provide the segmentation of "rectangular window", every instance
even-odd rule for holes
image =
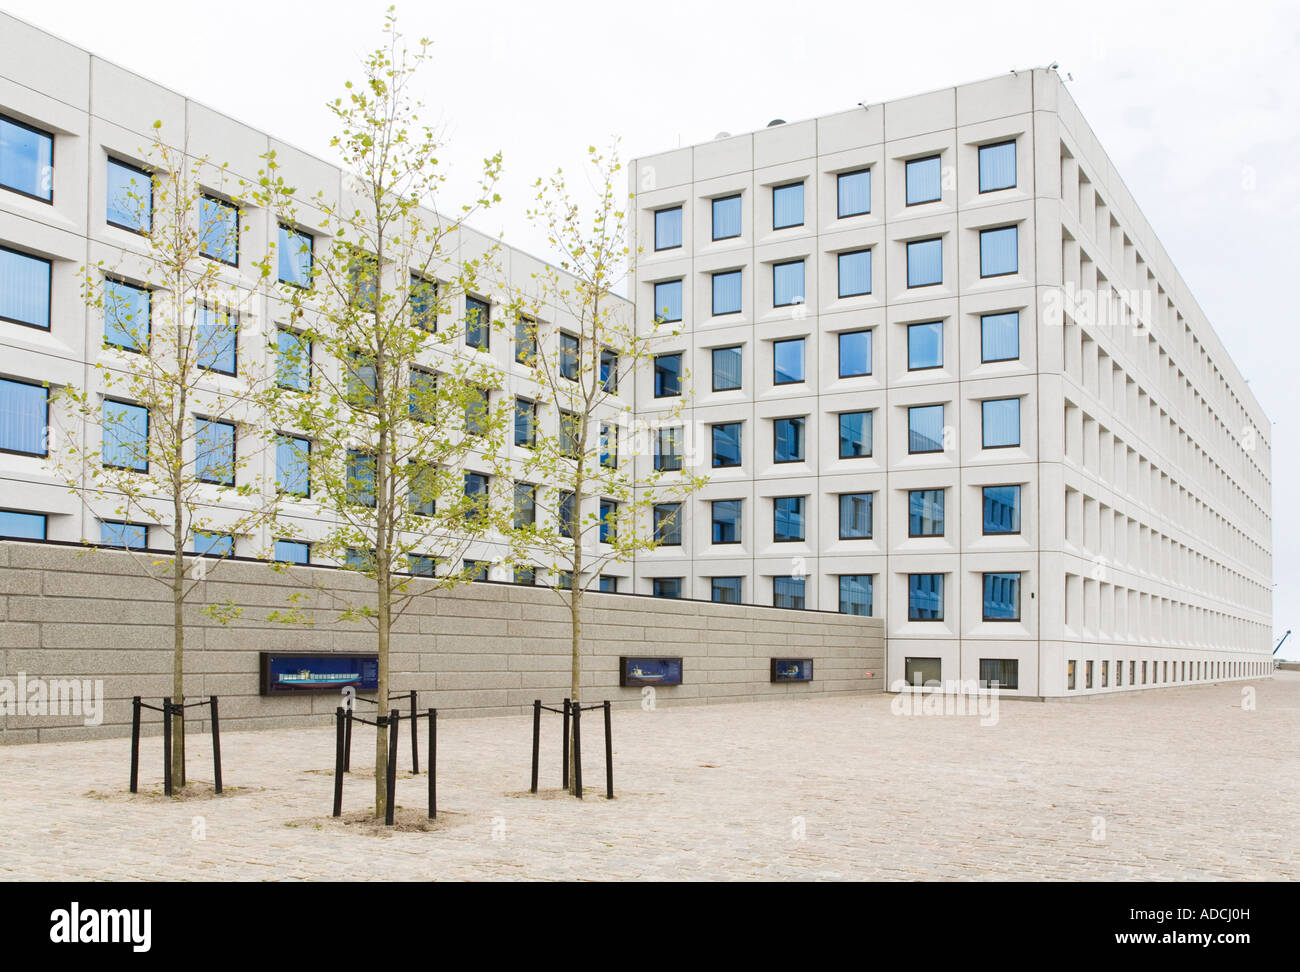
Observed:
[[[1094,662],[1091,660],[1085,660],[1085,689],[1093,689],[1093,678]],[[1165,679],[1167,682],[1168,664],[1165,661]]]
[[[937,573],[926,573],[922,574],[909,574],[909,621],[942,621],[944,617],[944,575]]]
[[[1020,485],[1004,485],[983,487],[983,531],[984,535],[1017,534],[1021,532],[1021,516],[1020,512],[1021,490]]]
[[[464,425],[467,435],[482,436],[487,435],[487,427],[489,415],[489,390],[479,387],[466,388],[466,396],[464,412]]]
[[[717,468],[740,466],[742,461],[742,422],[715,424],[711,426],[712,438],[712,467]]]
[[[465,342],[467,346],[483,350],[489,349],[490,343],[490,306],[487,302],[467,295],[465,299],[466,308],[464,330]]]
[[[372,508],[376,506],[376,491],[375,487],[376,467],[376,458],[373,454],[357,450],[348,450],[346,461],[346,489],[348,502]]]
[[[599,379],[603,390],[614,395],[618,390],[618,355],[615,351],[606,348],[601,350],[599,361]]]
[[[795,305],[804,303],[804,260],[798,260],[775,264],[772,267],[773,283],[773,305],[778,307]]]
[[[556,512],[558,532],[561,537],[570,538],[574,537],[577,525],[576,518],[577,514],[573,491],[564,490],[558,491]]]
[[[839,413],[839,458],[853,458],[870,457],[872,453],[872,411],[859,411]]]
[[[1012,360],[1019,358],[1019,313],[1013,312],[985,315],[981,315],[981,362]]]
[[[277,333],[276,382],[280,388],[307,392],[310,387],[311,365],[311,341],[304,335],[282,328]]]
[[[740,604],[742,596],[742,577],[713,577],[711,581],[711,600],[716,603],[733,604]]]
[[[618,503],[608,499],[601,499],[600,506],[599,542],[606,544],[614,543],[617,538]]]
[[[1020,445],[1020,398],[1010,398],[1009,399],[987,400],[982,403],[983,448],[996,448],[1016,446]]]
[[[573,335],[561,332],[559,336],[560,340],[560,354],[559,371],[560,377],[577,382],[579,374],[579,338]]]
[[[682,542],[682,503],[667,503],[653,505],[653,516],[654,542],[659,545],[670,546],[680,546]]]
[[[431,577],[436,577],[436,558],[428,555],[408,553],[407,560],[408,572],[414,576]]]
[[[793,576],[775,576],[773,580],[773,606],[779,608],[802,610],[805,608],[805,587],[806,578]]]
[[[618,465],[618,446],[619,438],[618,427],[612,423],[602,422],[600,426],[600,451],[599,460],[602,467],[616,469]]]
[[[800,338],[773,341],[774,374],[773,382],[778,385],[804,382],[805,378],[805,338]]]
[[[411,420],[423,423],[434,423],[437,419],[437,375],[433,372],[420,368],[410,368],[408,394],[408,415]]]
[[[1101,663],[1101,687],[1105,688],[1109,686],[1109,661],[1104,659]],[[1175,668],[1175,675],[1177,675],[1177,668]]]
[[[517,566],[513,568],[513,574],[512,579],[514,584],[522,586],[534,586],[536,583],[536,569],[531,566]]]
[[[216,556],[221,557],[233,555],[234,551],[234,536],[208,533],[203,531],[193,531],[192,546],[194,554],[202,556]]]
[[[742,385],[742,346],[712,349],[712,390],[715,392],[740,389]]]
[[[1013,690],[1018,689],[1018,659],[980,659],[980,688],[1009,689]]]
[[[656,398],[677,396],[682,394],[681,378],[682,372],[682,353],[678,353],[658,355],[654,357],[654,394]]]
[[[0,319],[29,326],[49,330],[50,324],[52,262],[48,260],[0,247]]]
[[[1067,690],[1074,690],[1076,686],[1076,660],[1067,660]]]
[[[467,523],[475,524],[483,520],[490,502],[489,485],[489,477],[483,473],[464,473],[464,494],[467,500],[465,512],[465,519]]]
[[[234,266],[238,265],[240,217],[238,208],[230,202],[204,194],[200,200],[200,251],[203,256]]]
[[[848,493],[839,495],[839,539],[868,539],[872,538],[873,504],[873,493]]]
[[[804,184],[801,182],[784,186],[774,187],[772,191],[773,217],[773,230],[804,225]]]
[[[712,239],[716,241],[739,237],[742,232],[742,196],[738,194],[712,200]]]
[[[412,324],[421,329],[431,333],[437,331],[438,283],[413,272],[409,274],[408,287],[408,298]]]
[[[681,248],[683,240],[682,207],[677,207],[655,211],[654,216],[654,249],[658,251],[677,248]]]
[[[151,318],[151,291],[111,278],[104,281],[104,343],[126,350],[141,351],[148,346]]]
[[[838,579],[839,583],[839,612],[847,615],[872,617],[873,581],[872,575],[859,574],[861,575],[840,575]]]
[[[536,403],[523,398],[516,398],[514,412],[514,443],[519,446],[531,448],[535,446],[536,413]]]
[[[805,496],[800,496],[774,497],[774,542],[798,542],[805,540]]]
[[[147,525],[112,521],[101,521],[101,546],[132,549],[147,549]]]
[[[860,331],[842,332],[838,335],[838,373],[840,378],[868,376],[872,373],[872,333],[869,329]]]
[[[197,322],[196,333],[196,363],[199,368],[234,376],[237,371],[237,338],[239,327],[239,320],[236,314],[201,303],[196,309]]]
[[[583,417],[577,413],[561,409],[559,413],[559,452],[564,458],[575,459],[580,457]]]
[[[981,146],[978,151],[979,173],[979,191],[983,193],[1016,187],[1016,141],[1012,140],[999,143]]]
[[[0,511],[0,537],[11,539],[25,539],[42,540],[46,539],[46,531],[47,519],[44,514],[37,514],[14,511]]]
[[[311,235],[280,223],[278,230],[278,278],[280,282],[307,289],[311,286],[313,269],[313,251],[314,239]]]
[[[983,574],[983,621],[1020,621],[1020,588],[1021,574],[1017,572],[988,572]]]
[[[654,285],[654,303],[655,319],[657,323],[673,323],[682,321],[682,305],[683,283],[681,279],[669,281],[659,282]]]
[[[360,550],[349,546],[345,551],[344,558],[344,563],[348,568],[359,571],[371,571],[374,566],[374,558],[373,553]]]
[[[598,583],[598,591],[608,593],[617,593],[618,587],[618,576],[601,574],[599,578]]]
[[[997,229],[984,230],[980,232],[980,255],[981,277],[989,277],[1018,273],[1018,230],[1016,225]]]
[[[485,581],[489,579],[490,563],[486,561],[471,559],[462,559],[462,573],[469,581]]]
[[[712,315],[717,316],[742,312],[742,289],[743,271],[735,270],[712,274]]]
[[[52,201],[54,135],[0,115],[0,186],[46,202]]]
[[[909,242],[906,249],[907,259],[907,286],[911,288],[942,284],[943,274],[943,243],[941,238]]]
[[[943,425],[944,421],[944,405],[930,405],[928,406],[916,406],[908,408],[909,440],[909,454],[927,453],[944,451]]]
[[[375,406],[376,374],[374,359],[357,351],[348,351],[345,365],[345,396],[348,403],[355,409]]]
[[[941,685],[942,660],[937,657],[906,657],[905,662],[905,677],[908,683],[914,687],[937,687]]]
[[[102,407],[102,460],[105,467],[147,472],[148,468],[149,412],[144,407],[127,403],[104,399]]]
[[[273,557],[275,562],[302,565],[310,564],[310,545],[304,542],[285,540],[275,540]]]
[[[774,439],[774,462],[779,463],[804,461],[805,417],[779,418],[773,421]]]
[[[672,577],[668,578],[655,578],[652,582],[652,593],[654,597],[673,599],[678,599],[682,598],[683,579],[679,577]]]
[[[939,321],[908,325],[908,370],[922,370],[943,367],[943,323]]]
[[[436,511],[436,496],[440,487],[438,474],[434,466],[421,464],[408,460],[408,504],[412,514],[422,516],[434,516]]]
[[[678,471],[682,469],[682,427],[664,427],[656,430],[656,447],[654,465],[655,471]]]
[[[941,489],[909,490],[909,537],[943,536],[945,532],[944,501],[945,490]]]
[[[870,169],[855,171],[837,175],[837,217],[842,218],[869,213],[871,188]]]
[[[195,418],[195,476],[202,482],[224,485],[234,485],[236,456],[235,441],[235,424],[202,418]]]
[[[147,235],[152,231],[153,182],[151,174],[137,167],[109,158],[107,162],[107,184],[106,191],[107,207],[106,220],[110,225]]]
[[[712,501],[711,503],[712,519],[712,544],[737,544],[741,543],[742,509],[742,499]]]
[[[373,312],[378,291],[379,267],[376,256],[357,249],[351,249],[347,270],[347,293],[350,306],[362,311]]]
[[[906,202],[908,206],[939,200],[942,194],[942,176],[940,156],[936,155],[920,159],[911,160],[906,163]]]
[[[536,485],[529,483],[517,481],[514,485],[514,529],[522,529],[534,525],[536,521]]]
[[[842,253],[837,255],[838,273],[838,297],[843,298],[853,296],[870,294],[872,290],[872,251],[868,249]]]
[[[519,314],[516,318],[515,331],[515,362],[531,367],[535,366],[537,358],[537,322]]]
[[[310,497],[310,476],[309,472],[311,445],[309,439],[279,434],[276,439],[276,489],[291,496]]]

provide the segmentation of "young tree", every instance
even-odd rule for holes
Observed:
[[[269,385],[262,364],[262,323],[255,311],[266,263],[241,254],[245,184],[221,166],[168,144],[158,122],[154,137],[137,168],[110,163],[108,221],[138,235],[138,243],[124,245],[120,257],[82,268],[82,298],[103,323],[103,349],[94,359],[92,384],[62,387],[52,397],[55,432],[64,441],[51,451],[53,469],[102,517],[101,534],[88,540],[131,551],[147,575],[169,587],[172,602],[173,704],[184,705],[185,609],[213,562],[233,554],[237,538],[252,536],[274,515],[274,494],[264,489],[257,472],[267,442],[255,421]],[[183,719],[175,717],[172,775],[177,785],[185,786]],[[168,555],[147,551],[149,528],[170,534]],[[204,609],[222,621],[238,611],[226,605],[207,605]],[[188,575],[185,561],[186,543],[194,545]]]
[[[501,377],[479,351],[494,325],[486,279],[493,273],[494,250],[463,225],[470,215],[495,203],[500,155],[486,160],[478,199],[451,219],[433,209],[446,176],[438,169],[439,135],[420,121],[422,106],[412,93],[412,81],[431,55],[429,40],[408,49],[389,8],[383,45],[363,59],[363,78],[330,104],[340,130],[332,143],[348,176],[340,199],[318,195],[305,203],[278,179],[268,179],[263,190],[282,227],[279,278],[290,327],[280,336],[280,398],[272,414],[286,435],[282,467],[293,469],[291,493],[326,525],[310,537],[314,553],[340,562],[374,582],[363,601],[335,594],[341,620],[368,623],[377,636],[379,713],[385,714],[390,688],[390,650],[394,625],[419,592],[451,587],[482,575],[464,559],[470,545],[493,531],[501,504],[491,503],[496,459],[502,452],[508,413],[497,395]],[[378,731],[375,750],[375,816],[384,816],[387,733]],[[295,608],[274,615],[282,621],[303,620]],[[452,319],[464,300],[465,321]],[[315,241],[301,229],[312,225]],[[280,534],[291,535],[287,519]]]
[[[537,557],[557,575],[557,591],[569,610],[571,633],[570,698],[580,703],[583,597],[610,564],[626,562],[673,539],[682,528],[685,497],[707,481],[693,472],[684,457],[683,394],[647,425],[633,425],[629,419],[633,376],[649,367],[664,340],[679,333],[657,316],[643,329],[613,291],[628,275],[627,199],[615,186],[621,169],[616,145],[607,155],[589,147],[590,179],[596,190],[594,208],[588,213],[573,198],[562,171],[536,183],[537,205],[528,215],[545,229],[560,264],[535,275],[532,293],[518,295],[515,306],[533,348],[523,357],[534,371],[537,402],[549,413],[534,429],[518,470],[525,483],[541,482],[533,515],[517,515],[510,531],[516,556]],[[665,462],[656,448],[660,441],[673,446]],[[556,325],[541,332],[535,321],[556,320]],[[653,465],[645,453],[655,451]]]

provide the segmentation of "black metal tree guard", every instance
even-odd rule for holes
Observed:
[[[389,701],[404,698],[409,699],[410,714],[404,718],[411,718],[412,774],[419,774],[418,736],[416,723],[417,719],[418,693],[415,689],[408,692],[389,695]],[[344,772],[350,772],[351,737],[352,708],[349,704],[346,708],[348,715],[348,722],[345,732]],[[356,699],[378,706],[378,701],[356,696]]]
[[[606,777],[606,799],[614,799],[612,757],[611,706],[609,700],[583,707],[578,701],[565,698],[560,708],[543,705],[539,698],[534,701],[531,775],[530,792],[534,794],[538,791],[541,716],[543,710],[562,714],[562,788],[567,790],[569,786],[569,759],[570,719],[572,724],[574,782],[576,794],[580,800],[583,796],[581,745],[581,712],[602,708],[604,719],[605,763]]]
[[[431,708],[421,715],[414,712],[404,716],[396,709],[392,709],[387,717],[379,716],[373,721],[357,716],[350,710],[341,706],[336,708],[336,743],[333,804],[332,816],[338,818],[342,813],[343,779],[349,768],[349,757],[351,734],[351,724],[354,720],[381,730],[387,728],[389,735],[385,786],[386,792],[385,825],[393,826],[395,818],[395,791],[400,722],[403,718],[410,719],[412,724],[412,739],[416,738],[418,719],[425,718],[428,722],[428,745],[429,759],[428,782],[428,819],[437,819],[436,784],[437,750],[437,709]]]
[[[173,704],[170,697],[165,697],[161,707],[144,703],[141,696],[134,696],[132,702],[133,709],[130,782],[130,793],[138,793],[139,753],[142,708],[163,713],[164,794],[168,796],[173,795],[174,782],[172,768],[173,741],[172,716],[180,716],[183,725],[185,709],[197,706],[209,706],[212,735],[215,792],[220,795],[223,791],[219,726],[218,697],[212,696],[205,700],[184,704]]]

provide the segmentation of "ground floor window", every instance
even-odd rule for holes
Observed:
[[[1018,689],[1018,659],[980,659],[980,688]]]
[[[1076,661],[1070,659],[1067,663],[1067,690],[1074,690],[1076,686]]]
[[[905,677],[909,684],[917,687],[941,684],[941,659],[937,657],[906,657],[905,662]]]
[[[1094,663],[1091,659],[1085,662],[1085,688],[1090,689],[1094,687],[1093,675]]]
[[[1109,661],[1104,659],[1101,663],[1101,687],[1104,688],[1109,687]]]

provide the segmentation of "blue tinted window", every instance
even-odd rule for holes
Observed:
[[[600,516],[599,537],[600,543],[613,543],[617,537],[618,504],[611,500],[601,500],[600,505]]]
[[[376,473],[376,459],[374,455],[356,450],[348,450],[346,462],[346,489],[349,502],[369,507],[376,507],[375,477]]]
[[[839,458],[848,458],[869,457],[872,452],[872,413],[868,411],[839,413]]]
[[[727,347],[712,350],[712,391],[732,390],[741,388],[742,382],[742,347]]]
[[[838,254],[838,296],[842,298],[852,296],[870,294],[872,289],[871,270],[871,249]]]
[[[860,330],[862,331],[843,332],[838,335],[839,377],[843,378],[870,375],[872,371],[871,330]]]
[[[576,510],[573,491],[560,491],[558,495],[557,510],[557,523],[560,536],[570,538],[574,537]]]
[[[873,493],[859,493],[839,494],[839,539],[868,539],[872,537],[872,527]]]
[[[657,543],[664,545],[681,545],[682,539],[682,503],[668,503],[654,505],[653,510],[654,538]]]
[[[199,418],[195,419],[195,474],[200,481],[225,485],[233,485],[235,481],[235,426],[229,423]]]
[[[577,381],[579,373],[579,340],[576,336],[565,333],[560,333],[560,353],[559,372],[560,376],[568,380]]]
[[[311,360],[311,343],[306,337],[287,330],[282,329],[277,332],[277,385],[282,388],[304,391],[309,390]]]
[[[805,419],[801,417],[776,419],[774,423],[774,462],[785,462],[802,461],[804,457],[804,435]]]
[[[870,212],[870,169],[839,174],[837,178],[837,217],[842,218]]]
[[[805,380],[805,338],[773,341],[774,365],[774,384],[797,383]]]
[[[618,428],[611,423],[600,423],[600,464],[607,468],[617,468],[618,462]]]
[[[430,332],[435,332],[437,328],[437,283],[412,272],[409,281],[409,304],[413,322],[417,327]]]
[[[46,516],[42,514],[36,514],[12,511],[0,511],[0,537],[16,539],[31,539],[42,540],[46,538]]]
[[[109,158],[107,164],[107,222],[126,229],[148,234],[152,229],[152,177],[144,171]]]
[[[278,273],[280,281],[286,283],[305,288],[310,286],[313,263],[313,236],[280,224],[278,231]]]
[[[742,285],[743,275],[741,270],[714,274],[712,278],[712,312],[715,316],[733,313],[740,313],[742,309]]]
[[[311,445],[308,439],[289,436],[278,436],[276,443],[276,487],[287,494],[305,497],[310,495],[309,469]]]
[[[150,332],[151,310],[151,294],[149,290],[131,285],[124,282],[109,279],[105,281],[104,302],[104,339],[107,344],[135,351],[142,351],[147,345]]]
[[[652,582],[652,592],[654,597],[676,599],[682,598],[683,580],[679,577],[671,578],[655,578]]]
[[[0,247],[0,319],[46,329],[50,327],[51,263],[46,260]]]
[[[101,521],[101,546],[137,549],[145,549],[147,545],[147,525],[109,521]]]
[[[467,346],[482,349],[488,349],[490,345],[490,307],[488,303],[482,300],[467,296],[465,300],[466,309],[464,338]]]
[[[1020,445],[1020,398],[990,400],[982,402],[983,434],[983,448],[1014,446]]]
[[[654,285],[654,304],[655,318],[658,322],[665,323],[680,322],[682,318],[682,280],[659,282]]]
[[[202,255],[233,265],[238,263],[239,237],[239,211],[233,204],[204,195],[200,201],[200,242]]]
[[[430,577],[436,576],[436,558],[428,555],[408,553],[407,558],[407,568],[409,573],[415,576]]]
[[[943,363],[943,322],[930,322],[921,324],[908,325],[908,369],[913,370],[941,367]]]
[[[275,562],[306,565],[310,563],[310,545],[304,542],[284,540],[276,540],[274,546],[274,558]]]
[[[1016,183],[1016,141],[1010,141],[991,145],[981,146],[979,150],[979,171],[980,193],[1015,187]]]
[[[986,277],[1016,273],[1018,269],[1018,234],[1016,225],[997,229],[980,231],[980,250],[981,276]]]
[[[654,360],[654,397],[669,397],[681,394],[681,383],[682,355],[678,353],[656,356]]]
[[[520,529],[536,524],[536,486],[530,483],[516,482],[514,486],[514,517],[513,524],[516,529]],[[604,512],[604,505],[602,501],[602,515]],[[602,541],[604,529],[602,524]]]
[[[682,246],[682,210],[680,206],[675,208],[660,210],[655,213],[655,250],[662,250],[676,248]]]
[[[479,436],[485,435],[490,411],[490,391],[480,387],[475,387],[467,390],[465,399],[464,412],[464,427],[467,434]],[[566,431],[561,423],[561,432]]]
[[[839,575],[839,613],[857,616],[872,616],[873,575]]]
[[[46,201],[52,201],[53,165],[53,138],[50,134],[0,116],[0,186]]]
[[[514,441],[517,446],[533,447],[535,443],[536,404],[529,400],[517,398],[515,403],[514,420]]]
[[[676,471],[682,469],[681,434],[681,427],[658,428],[656,438],[656,448],[654,466],[657,471]]]
[[[997,314],[985,315],[981,316],[981,343],[982,361],[987,362],[1018,359],[1019,355],[1019,316],[1017,311]]]
[[[618,589],[618,577],[611,575],[605,575],[601,574],[598,583],[598,588],[600,592],[616,593]]]
[[[804,260],[773,264],[773,306],[786,306],[804,303]]]
[[[147,409],[137,405],[105,400],[102,405],[102,459],[104,466],[139,471],[148,471],[148,450],[149,418]]]
[[[599,379],[602,389],[613,394],[617,392],[619,379],[618,354],[610,349],[602,349],[599,358]]]
[[[942,284],[943,265],[942,238],[911,242],[907,243],[907,269],[908,287],[917,287]]]
[[[0,378],[0,450],[31,455],[47,456],[48,390],[41,386]]]
[[[741,446],[742,422],[716,424],[712,426],[712,466],[719,467],[739,466],[741,462]]]
[[[711,581],[711,600],[717,603],[740,604],[742,595],[742,577],[713,577]]]
[[[1020,620],[1020,584],[1021,576],[1019,572],[999,572],[983,574],[983,620]]]
[[[786,542],[801,541],[805,539],[805,529],[804,514],[805,496],[790,496],[788,497],[775,497],[774,502],[774,542]]]
[[[944,409],[943,405],[909,407],[909,453],[941,452],[944,448],[943,433]]]
[[[1018,534],[1021,529],[1021,516],[1020,511],[1021,489],[1019,485],[983,487],[983,531],[984,535],[1009,534]]]
[[[943,536],[945,531],[944,502],[945,491],[940,489],[909,490],[909,537]]]
[[[196,362],[198,367],[234,376],[237,369],[237,348],[238,318],[234,314],[204,305],[197,307],[196,352]]]
[[[909,621],[942,621],[944,616],[944,587],[942,574],[909,574]]]
[[[805,584],[806,578],[791,576],[775,576],[773,580],[773,606],[779,608],[802,610],[805,608]]]
[[[791,185],[776,187],[772,190],[773,208],[773,228],[777,229],[801,225],[804,223],[804,187],[803,182]]]
[[[742,500],[723,500],[712,502],[712,543],[717,544],[741,543],[741,532]]]
[[[487,475],[476,473],[464,473],[464,495],[471,501],[466,510],[466,520],[472,520],[477,519],[483,509],[489,502],[489,479]],[[570,500],[573,494],[569,494]]]
[[[719,240],[732,238],[740,236],[742,231],[742,198],[739,194],[713,200],[712,207],[712,240]]]
[[[193,553],[200,555],[225,556],[234,554],[234,538],[230,535],[221,535],[198,531],[193,532]]]
[[[942,192],[942,175],[939,155],[910,161],[906,165],[906,204],[911,205],[940,199]]]

